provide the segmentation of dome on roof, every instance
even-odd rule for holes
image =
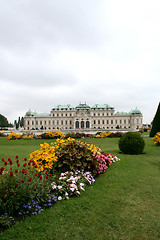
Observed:
[[[28,110],[25,115],[28,116],[34,116],[34,112],[32,112],[29,108],[29,112]]]
[[[140,110],[136,108],[129,113],[133,114],[142,114]]]
[[[85,103],[84,104],[80,103],[77,107],[76,105],[76,109],[88,109],[86,110],[90,109],[90,106]]]

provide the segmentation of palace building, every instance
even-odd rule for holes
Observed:
[[[41,113],[33,112],[30,110],[26,112],[24,119],[24,129],[27,130],[48,130],[46,131],[60,130],[63,132],[71,132],[75,131],[80,132],[85,131],[89,132],[90,131],[118,131],[118,129],[128,131],[138,131],[143,125],[143,117],[141,111],[136,108],[127,113],[127,112],[115,112],[114,108],[106,104],[101,105],[97,104],[91,107],[85,103],[84,104],[80,103],[77,107],[72,107],[70,104],[66,105],[59,105],[52,109],[49,114],[45,113]]]

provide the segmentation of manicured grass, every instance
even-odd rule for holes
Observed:
[[[121,158],[119,162],[113,163],[106,173],[96,179],[95,183],[86,189],[80,197],[74,197],[66,201],[58,202],[52,207],[48,209],[40,215],[28,217],[23,221],[18,223],[12,228],[7,230],[0,235],[0,239],[20,239],[45,240],[49,239],[76,240],[115,240],[113,239],[122,240],[144,240],[142,239],[156,240],[160,239],[160,188],[160,147],[155,146],[152,139],[146,137],[144,138],[146,145],[144,150],[146,154],[138,155],[125,155],[119,153],[118,144],[118,139],[114,138],[100,139],[87,139],[86,141],[100,147],[103,151],[112,153]],[[8,140],[5,138],[0,138],[0,158],[15,158],[15,155],[19,155],[19,159],[25,157],[29,157],[29,153],[34,150],[39,149],[39,144],[43,142],[52,142],[52,140]]]

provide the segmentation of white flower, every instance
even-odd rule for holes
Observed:
[[[86,190],[84,188],[80,186],[80,189],[84,191]]]
[[[80,195],[80,192],[78,191],[75,192]]]
[[[62,186],[58,186],[58,189],[62,189]]]
[[[73,192],[75,189],[76,188],[71,188],[69,189]]]
[[[59,195],[58,200],[61,201],[62,199],[61,195],[60,197]]]
[[[65,196],[68,196],[68,194],[69,193],[65,192]]]
[[[84,183],[80,183],[80,186],[83,187],[84,185]]]

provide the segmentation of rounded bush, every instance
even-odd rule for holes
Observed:
[[[129,154],[133,155],[142,154],[142,153],[144,149],[145,144],[144,140],[140,134],[141,133],[135,132],[128,132],[124,134],[123,134],[120,139],[119,142],[119,148],[121,152],[125,154]]]
[[[97,171],[99,165],[98,165],[96,157],[96,155],[100,153],[98,153],[99,149],[93,146],[93,148],[87,144],[82,142],[73,140],[74,141],[67,142],[66,144],[62,145],[60,150],[57,154],[58,159],[54,164],[54,168],[58,171],[62,172],[69,171],[73,171],[80,170],[89,171],[93,173],[91,174],[95,174]]]

